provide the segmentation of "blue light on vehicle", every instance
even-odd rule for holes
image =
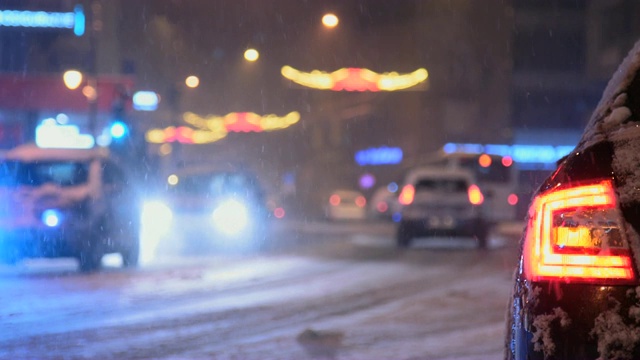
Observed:
[[[120,139],[124,137],[127,134],[128,130],[127,125],[119,121],[115,121],[111,126],[110,131],[111,136],[115,139]]]
[[[42,213],[41,219],[44,224],[49,227],[56,227],[61,223],[62,219],[62,215],[59,210],[50,209],[46,210]]]
[[[387,189],[389,192],[394,193],[399,189],[398,184],[396,182],[392,182],[388,184]]]
[[[397,147],[383,147],[371,148],[358,151],[355,155],[355,160],[360,166],[371,165],[388,165],[399,164],[403,159],[403,152],[401,148]]]

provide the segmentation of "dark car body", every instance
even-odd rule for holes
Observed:
[[[507,320],[506,359],[640,359],[640,283],[638,274],[640,250],[640,154],[640,106],[640,80],[637,75],[640,68],[640,48],[637,44],[607,87],[603,97],[576,149],[558,163],[557,169],[540,187],[534,195],[527,217]]]
[[[0,260],[11,263],[27,258],[40,258],[73,257],[78,259],[82,270],[95,270],[100,266],[102,255],[109,253],[121,253],[125,266],[137,265],[139,252],[138,226],[139,212],[135,193],[121,167],[111,158],[105,149],[44,149],[28,144],[14,149],[3,155],[0,161]]]

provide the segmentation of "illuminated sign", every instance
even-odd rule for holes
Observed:
[[[46,28],[64,28],[73,29],[75,36],[82,36],[85,31],[85,16],[81,5],[76,5],[73,12],[56,12],[34,11],[10,10],[0,10],[0,26],[13,27]]]
[[[448,154],[458,153],[477,154],[487,153],[487,154],[511,157],[514,162],[522,164],[532,164],[536,163],[545,164],[552,164],[568,154],[576,147],[572,145],[555,146],[549,145],[524,145],[472,144],[446,143],[442,150]]]
[[[184,121],[196,128],[184,127],[170,127],[163,129],[152,129],[147,132],[146,137],[147,141],[153,143],[178,142],[192,144],[201,144],[214,142],[224,138],[230,132],[264,132],[273,131],[286,128],[300,121],[300,114],[297,112],[292,112],[284,116],[270,115],[260,115],[250,112],[235,112],[223,116],[211,115],[203,117],[187,111],[183,116]]]
[[[154,111],[158,108],[159,98],[156,92],[150,91],[138,91],[133,94],[132,100],[133,104],[133,109],[141,111]]]
[[[363,150],[356,152],[355,156],[355,160],[360,166],[371,165],[386,165],[397,164],[401,162],[403,158],[403,152],[401,148],[395,147],[379,147],[377,148],[371,148]]]
[[[59,125],[54,118],[45,119],[40,125],[36,127],[35,136],[36,145],[41,148],[56,148],[79,149],[92,149],[95,143],[93,136],[86,134],[80,134],[79,126],[71,125]]]
[[[303,72],[289,66],[284,66],[281,70],[281,74],[287,79],[302,86],[321,90],[344,91],[392,91],[405,90],[413,88],[422,83],[428,78],[428,73],[426,69],[422,68],[406,74],[400,74],[396,72],[384,73],[380,74],[364,68],[343,68],[330,73],[317,70],[310,72]]]

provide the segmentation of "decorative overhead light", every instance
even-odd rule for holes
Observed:
[[[235,112],[223,116],[211,115],[204,117],[188,112],[183,115],[184,122],[196,128],[187,127],[183,126],[179,127],[168,127],[164,129],[151,129],[146,134],[147,141],[151,143],[162,143],[177,142],[189,144],[200,144],[211,143],[225,138],[229,132],[263,132],[273,131],[286,128],[298,122],[300,118],[299,112],[292,112],[284,116],[279,116],[271,114],[262,116],[251,112]]]
[[[302,86],[321,90],[344,91],[391,91],[406,90],[414,87],[426,81],[428,77],[427,69],[421,68],[406,74],[400,74],[396,72],[382,73],[377,73],[365,68],[343,68],[330,73],[317,70],[309,72],[303,72],[287,65],[281,69],[281,74],[287,79]]]

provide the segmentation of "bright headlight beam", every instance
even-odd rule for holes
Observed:
[[[214,211],[212,215],[214,225],[218,230],[227,235],[236,235],[246,230],[249,225],[249,212],[245,204],[235,199],[229,199],[222,202]]]

